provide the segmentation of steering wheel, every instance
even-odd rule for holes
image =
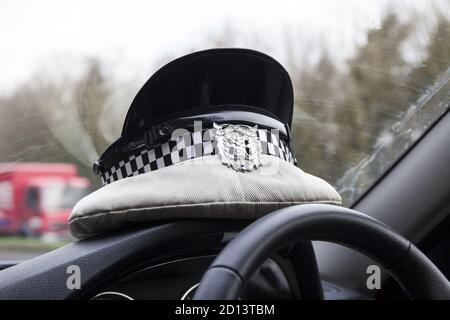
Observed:
[[[331,205],[313,204],[308,204],[285,208],[274,212],[254,222],[238,234],[220,253],[203,276],[194,296],[194,300],[237,299],[249,279],[265,260],[280,249],[304,240],[318,240],[331,242],[343,245],[361,252],[365,254],[387,269],[392,276],[401,284],[411,299],[450,299],[450,283],[435,265],[418,249],[409,241],[379,221],[357,211]]]

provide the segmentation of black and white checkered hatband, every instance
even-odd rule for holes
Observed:
[[[150,148],[143,146],[134,153],[116,163],[108,168],[103,168],[99,171],[103,184],[106,185],[115,181],[157,170],[191,159],[218,154],[217,147],[217,140],[215,140],[216,128],[210,128],[199,131],[187,132],[172,139]],[[279,158],[292,164],[296,164],[296,160],[288,143],[279,137],[275,130],[271,131],[264,129],[257,129],[257,141],[260,145],[260,149],[262,154],[274,156]]]

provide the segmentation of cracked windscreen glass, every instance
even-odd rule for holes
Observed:
[[[295,152],[301,168],[330,182],[341,193],[345,206],[351,206],[404,154],[450,106],[450,0],[356,1],[230,1],[220,3],[203,0],[194,2],[176,1],[156,4],[145,1],[40,1],[19,0],[0,2],[0,47],[0,261],[27,259],[72,241],[66,223],[72,206],[83,196],[101,186],[99,178],[92,173],[92,165],[102,151],[119,136],[126,112],[137,90],[158,67],[175,58],[193,51],[215,47],[244,47],[258,50],[273,56],[285,66],[293,80],[295,96],[294,120],[292,130]]]

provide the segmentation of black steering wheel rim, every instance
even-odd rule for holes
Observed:
[[[412,299],[450,299],[450,283],[434,264],[418,249],[409,241],[381,222],[357,211],[336,206],[319,204],[307,204],[280,209],[254,222],[238,234],[222,251],[217,257],[204,275],[194,296],[196,300],[237,299],[246,282],[262,263],[279,249],[304,240],[318,240],[336,243],[356,250],[370,257],[389,271],[394,278],[400,283]]]

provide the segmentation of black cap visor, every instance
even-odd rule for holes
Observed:
[[[262,114],[269,114],[289,126],[292,120],[293,100],[293,94],[291,81],[285,69],[275,59],[256,51],[244,49],[212,49],[194,53],[180,58],[168,64],[155,73],[142,88],[135,98],[128,112],[124,125],[122,135],[126,135],[134,131],[146,131],[150,126],[178,113],[189,111],[196,113],[201,110],[219,111],[228,105],[250,106],[254,112],[255,108],[260,109]]]

